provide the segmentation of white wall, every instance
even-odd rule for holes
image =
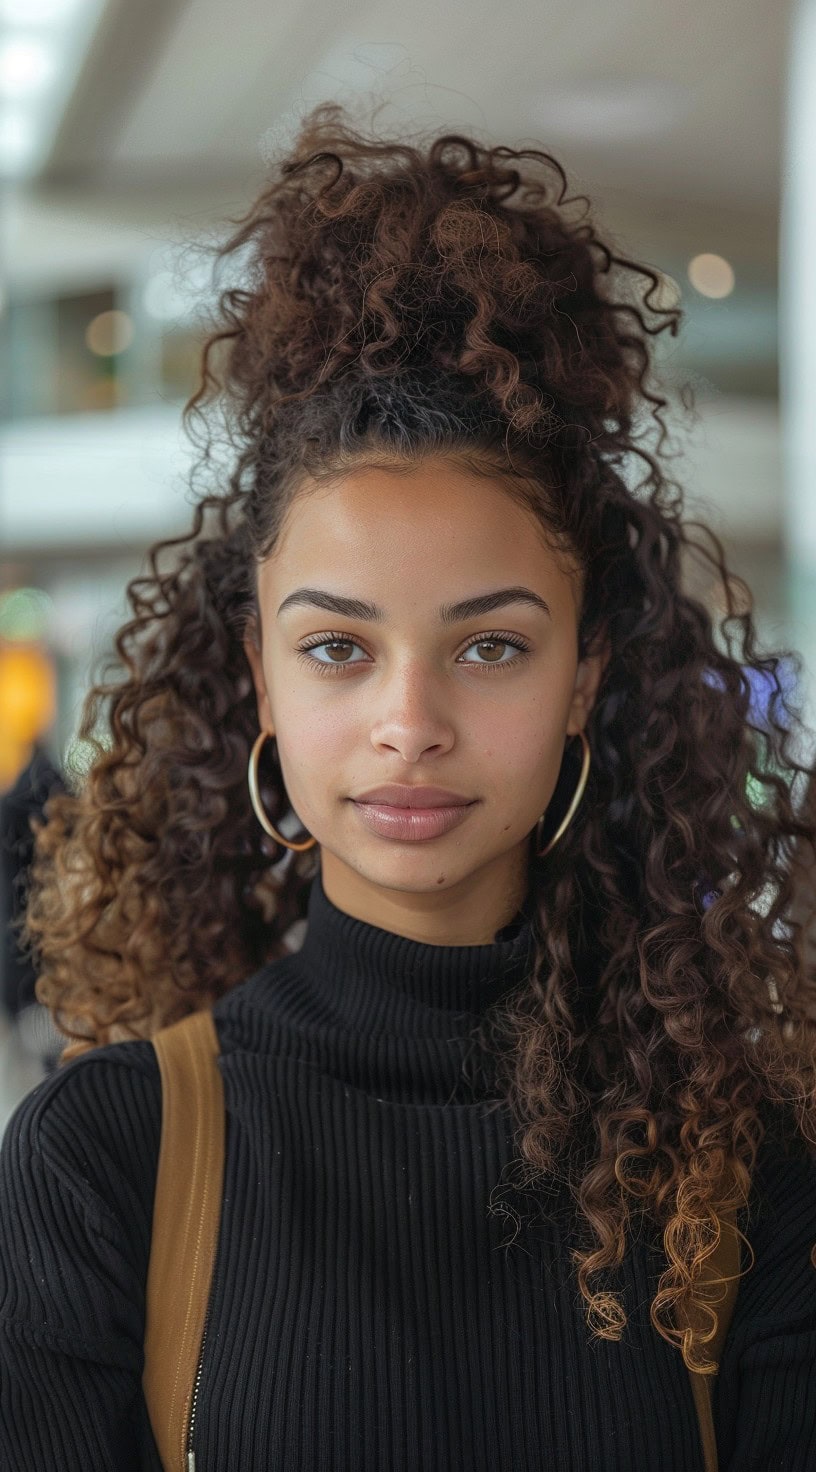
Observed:
[[[19,551],[54,550],[63,545],[120,543],[125,547],[151,540],[188,524],[191,511],[185,501],[185,472],[190,457],[188,441],[182,437],[179,410],[175,406],[25,420],[4,427],[0,436],[0,545],[7,556]]]
[[[194,453],[181,427],[180,405],[21,421],[4,427],[0,435],[0,542],[6,554],[88,544],[140,544],[187,529],[192,515],[186,475]],[[783,522],[782,456],[778,410],[772,401],[720,397],[698,404],[699,422],[691,428],[679,423],[673,431],[674,448],[682,451],[682,459],[670,461],[670,473],[686,488],[690,511],[709,518],[726,538],[763,543],[779,538]]]

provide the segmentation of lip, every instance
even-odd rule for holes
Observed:
[[[476,802],[459,802],[452,805],[422,808],[408,808],[357,800],[352,800],[354,808],[367,828],[380,836],[398,841],[412,841],[432,839],[443,835],[464,822]]]
[[[387,784],[370,789],[356,796],[353,801],[364,804],[373,804],[401,809],[426,809],[469,805],[473,801],[455,792],[441,787],[398,784]]]

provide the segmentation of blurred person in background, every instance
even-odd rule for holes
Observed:
[[[23,586],[6,590],[0,599],[0,1011],[9,1027],[9,1047],[38,1062],[47,1073],[54,1068],[64,1041],[54,1027],[49,1011],[35,996],[36,971],[22,933],[34,839],[30,820],[42,818],[49,795],[66,787],[44,743],[56,717],[56,675],[53,656],[44,637],[43,600],[38,590]]]
[[[64,1045],[64,1038],[54,1027],[48,1009],[38,1001],[35,993],[36,971],[21,934],[27,898],[29,872],[35,846],[31,819],[42,820],[48,799],[54,792],[66,792],[66,784],[43,744],[37,740],[32,754],[11,788],[0,795],[0,1005],[12,1026],[14,1040],[41,1063],[46,1073],[52,1070]]]
[[[211,1014],[226,1105],[226,1164],[215,1270],[173,1465],[206,1468],[509,1472],[520,1467],[697,1472],[704,1465],[809,1472],[816,1463],[816,1027],[800,926],[779,934],[793,903],[792,846],[815,847],[814,822],[793,803],[793,783],[814,774],[795,754],[800,718],[781,681],[781,656],[757,653],[750,605],[727,638],[682,584],[683,498],[661,468],[663,398],[650,379],[652,337],[678,328],[680,310],[655,305],[656,272],[614,254],[583,210],[573,219],[563,170],[551,156],[447,135],[419,144],[363,136],[329,105],[309,116],[219,254],[242,275],[222,296],[189,414],[227,413],[236,455],[229,481],[199,502],[189,538],[155,547],[150,574],[128,586],[134,616],[120,633],[121,680],[90,691],[80,735],[92,739],[103,701],[110,730],[79,792],[55,796],[36,844],[26,925],[39,954],[39,989],[67,1038],[62,1063],[14,1112],[0,1154],[0,1445],[15,1470],[162,1467],[145,1386],[145,1303],[162,1121],[162,1082],[152,1038],[181,1018]],[[743,1250],[733,1317],[717,1362],[707,1333],[718,1321],[704,1270],[731,1218]],[[757,728],[749,670],[770,681],[784,718]],[[705,554],[733,614],[730,576],[713,532]],[[718,1366],[708,1444],[696,1389]],[[641,411],[653,413],[658,445],[644,447]]]

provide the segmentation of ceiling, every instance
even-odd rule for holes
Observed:
[[[107,0],[54,131],[51,149],[37,175],[18,189],[5,234],[5,259],[12,277],[57,258],[59,235],[46,222],[73,215],[78,244],[92,248],[101,228],[136,243],[169,216],[195,222],[246,205],[272,150],[314,103],[331,98],[358,107],[382,101],[378,131],[404,133],[412,128],[472,132],[486,140],[548,148],[567,168],[571,190],[586,190],[611,222],[656,251],[664,238],[677,249],[734,251],[761,273],[775,258],[781,180],[790,0],[535,0],[412,0],[412,5],[335,3],[325,0]]]
[[[324,97],[376,94],[389,100],[382,121],[476,128],[493,137],[526,137],[562,151],[577,172],[632,190],[763,209],[778,199],[789,5],[786,0],[683,0],[682,5],[634,0],[459,0],[337,5],[329,0],[228,0],[110,0],[46,166],[49,177],[132,179],[168,186],[191,177],[246,175],[261,165],[264,134]]]

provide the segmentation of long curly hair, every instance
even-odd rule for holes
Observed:
[[[759,652],[749,588],[727,569],[720,540],[702,523],[684,517],[682,488],[665,473],[668,399],[658,386],[654,338],[679,331],[681,308],[665,305],[660,272],[625,258],[600,237],[584,195],[569,196],[564,168],[545,151],[486,145],[456,133],[397,142],[358,128],[334,102],[311,111],[272,161],[257,199],[213,251],[216,268],[238,272],[214,293],[195,390],[183,408],[183,423],[199,448],[191,531],[151,547],[148,572],[128,583],[129,617],[85,702],[79,734],[94,755],[38,826],[24,934],[40,971],[37,993],[68,1040],[61,1061],[109,1041],[142,1036],[216,999],[287,949],[288,929],[304,917],[317,851],[287,852],[260,829],[249,802],[246,762],[258,728],[255,695],[242,641],[257,614],[257,563],[273,549],[288,508],[304,485],[365,463],[410,467],[440,453],[502,482],[585,572],[579,655],[602,633],[611,652],[587,728],[593,759],[587,790],[553,860],[530,860],[535,965],[518,989],[495,1005],[482,1026],[515,1119],[520,1183],[568,1180],[586,1242],[572,1252],[592,1333],[619,1340],[627,1319],[613,1280],[638,1220],[658,1229],[666,1262],[651,1309],[652,1323],[693,1368],[711,1370],[706,1331],[676,1328],[674,1309],[704,1300],[702,1281],[724,1211],[746,1210],[757,1151],[772,1122],[810,1153],[816,1139],[814,971],[805,963],[805,922],[792,916],[816,848],[816,827],[798,792],[813,774],[801,714],[783,676],[799,656]],[[719,589],[719,620],[686,586],[692,553]],[[262,776],[263,805],[278,828],[288,809],[279,771]],[[577,774],[568,756],[545,821],[554,832]]]

